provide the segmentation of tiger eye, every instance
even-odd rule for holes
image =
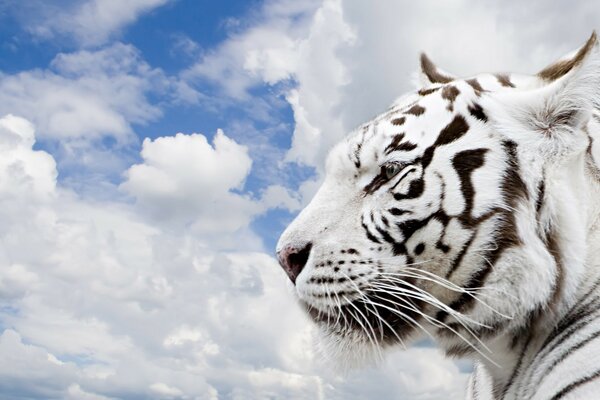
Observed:
[[[399,173],[401,169],[401,165],[394,163],[388,163],[382,166],[383,171],[382,171],[385,178],[389,180]]]

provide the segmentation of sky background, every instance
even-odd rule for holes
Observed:
[[[391,352],[385,364],[339,376],[314,349],[314,330],[291,298],[288,281],[273,257],[276,238],[317,189],[328,148],[356,126],[382,111],[399,95],[413,89],[419,51],[425,50],[444,69],[463,77],[482,71],[532,73],[583,43],[594,28],[600,27],[600,7],[592,1],[451,1],[183,0],[0,0],[0,399],[461,399],[470,364],[447,360],[426,341],[407,351]]]

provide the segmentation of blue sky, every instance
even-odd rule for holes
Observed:
[[[456,398],[462,395],[470,365],[447,360],[427,343],[405,351],[393,351],[383,365],[341,375],[322,358],[315,345],[318,334],[289,295],[287,278],[272,255],[278,235],[317,190],[328,150],[352,129],[383,110],[402,93],[412,89],[419,51],[426,50],[443,68],[461,76],[483,71],[534,71],[583,43],[600,17],[600,10],[586,1],[551,7],[545,2],[446,2],[307,0],[196,1],[188,0],[0,0],[0,399],[289,399]]]

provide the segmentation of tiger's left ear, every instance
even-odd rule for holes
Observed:
[[[495,116],[499,126],[510,136],[524,134],[523,130],[534,134],[527,136],[539,141],[539,145],[545,147],[544,143],[549,144],[551,151],[563,154],[578,150],[587,142],[587,137],[578,129],[590,119],[593,109],[600,109],[600,48],[594,32],[589,40],[572,56],[558,61],[538,73],[541,86],[531,90],[513,91],[495,94],[489,101],[500,105]],[[513,133],[508,132],[512,126]]]
[[[425,53],[421,53],[420,58],[420,84],[424,87],[430,86],[431,84],[440,83],[447,83],[452,81],[456,78],[448,73],[438,68],[428,57]]]

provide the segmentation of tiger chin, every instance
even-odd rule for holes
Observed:
[[[595,32],[582,47],[533,75],[486,74],[461,79],[436,67],[426,55],[421,55],[421,88],[398,99],[389,109],[349,134],[328,156],[323,183],[313,199],[282,234],[277,247],[278,260],[291,281],[300,304],[321,329],[325,351],[346,366],[376,357],[390,347],[405,346],[422,337],[432,337],[449,357],[468,357],[476,362],[467,390],[467,397],[481,399],[536,399],[599,398],[600,389],[600,66],[600,48]]]

